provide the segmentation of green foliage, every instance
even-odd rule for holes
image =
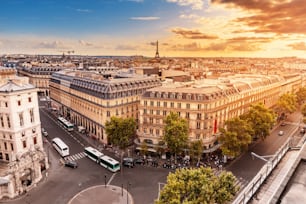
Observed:
[[[226,129],[221,129],[221,135],[219,139],[221,144],[222,144],[220,148],[221,148],[223,154],[231,157],[235,157],[239,155],[248,149],[248,145],[252,142],[252,135],[254,134],[251,126],[248,122],[237,117],[227,120],[225,123]]]
[[[179,169],[174,172],[169,174],[167,178],[167,183],[164,187],[160,193],[160,197],[154,204],[210,204],[216,203],[220,204],[225,203],[231,200],[238,190],[235,186],[236,179],[231,172],[223,172],[218,176],[216,176],[211,168],[200,167],[196,169]]]
[[[147,143],[143,142],[141,144],[141,151],[140,149],[141,155],[146,155],[148,151],[148,147]]]
[[[263,140],[270,134],[270,130],[274,123],[275,123],[275,119],[276,117],[273,111],[267,108],[261,103],[258,104],[252,105],[251,104],[250,110],[245,114],[239,117],[246,121],[252,126],[250,127],[254,130],[253,137],[258,138],[258,137],[262,139]]]
[[[176,113],[170,112],[170,114],[166,117],[165,121],[164,134],[163,139],[170,151],[176,155],[181,152],[184,147],[186,147],[188,140],[188,129],[189,131],[187,120],[179,117],[180,116]]]
[[[306,100],[306,87],[303,87],[299,89],[296,94],[297,100],[297,101],[299,104],[303,104]]]
[[[281,95],[279,99],[276,104],[276,109],[279,114],[279,115],[289,113],[293,113],[297,108],[297,98],[295,94],[290,93],[286,93],[286,94]]]
[[[132,118],[125,118],[127,119],[115,117],[111,117],[111,120],[106,122],[105,126],[105,130],[108,137],[108,142],[109,142],[114,145],[119,147],[122,150],[128,147],[130,143],[130,141],[135,134],[136,128],[136,123],[134,119]]]
[[[201,158],[203,151],[203,145],[202,140],[196,140],[198,141],[191,142],[189,146],[190,146],[190,155],[193,161],[195,161],[199,162]]]

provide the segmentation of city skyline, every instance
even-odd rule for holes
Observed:
[[[65,53],[85,55],[142,55],[150,57],[155,57],[155,46],[157,39],[159,43],[159,53],[161,57],[280,57],[293,56],[305,58],[306,42],[305,44],[306,26],[305,3],[300,0],[251,0],[247,1],[239,0],[107,0],[73,1],[45,0],[41,1],[29,0],[1,0],[2,10],[0,14],[0,54],[60,54]]]

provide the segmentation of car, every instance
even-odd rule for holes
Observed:
[[[304,134],[305,133],[305,129],[303,128],[301,128],[300,131],[301,134]]]
[[[280,126],[286,126],[286,123],[284,122],[280,124],[282,125]]]
[[[127,158],[123,158],[122,164],[124,164],[122,165],[130,168],[133,168],[134,166],[134,159],[129,157],[125,157]]]
[[[140,158],[138,158],[134,160],[134,163],[137,164],[141,164],[141,165],[145,163],[144,159]]]
[[[285,135],[284,134],[284,131],[279,131],[278,135],[281,136]]]
[[[69,161],[65,161],[64,165],[67,167],[73,168],[77,168],[78,166],[77,162],[75,161],[71,161],[67,160]]]
[[[42,133],[45,137],[48,136],[48,132],[43,128],[41,129]]]

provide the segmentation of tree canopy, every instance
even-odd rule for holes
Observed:
[[[175,156],[182,151],[183,148],[187,146],[188,138],[188,133],[189,129],[187,120],[179,117],[180,116],[176,113],[170,112],[170,113],[166,118],[164,122],[165,122],[163,139],[167,145],[167,146],[170,151],[170,152],[175,154]]]
[[[134,119],[135,118],[125,118],[111,117],[110,121],[107,121],[105,125],[105,130],[108,138],[108,142],[118,147],[123,150],[129,146],[131,140],[135,134],[136,128],[136,123]]]
[[[262,103],[257,103],[259,104],[251,105],[251,106],[249,111],[241,116],[240,118],[247,121],[251,126],[254,132],[253,133],[253,137],[256,138],[260,137],[263,141],[270,133],[270,130],[274,123],[275,123],[275,119],[276,117],[273,111],[265,107]]]
[[[202,140],[199,140],[191,142],[189,146],[191,158],[195,161],[199,162],[203,153],[203,145]]]
[[[245,120],[241,119],[238,117],[225,121],[225,128],[220,129],[221,135],[219,138],[221,145],[221,149],[223,154],[231,157],[235,157],[239,155],[248,149],[248,145],[252,142],[252,135],[254,134],[251,125]]]
[[[296,93],[297,98],[297,102],[300,104],[303,104],[306,100],[306,87],[303,87],[299,89]]]
[[[279,114],[280,115],[289,113],[293,113],[297,108],[297,98],[295,94],[291,93],[286,93],[282,95],[281,95],[277,102],[276,103],[276,109]]]
[[[169,174],[167,178],[167,182],[163,189],[161,190],[159,198],[155,203],[156,204],[212,204],[216,203],[221,204],[225,203],[231,200],[238,190],[238,189],[235,185],[236,177],[230,172],[223,171],[219,176],[215,175],[212,169],[208,168],[200,167],[201,168],[187,169],[179,169],[174,172]]]

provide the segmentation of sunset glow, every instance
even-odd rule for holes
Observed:
[[[159,51],[161,57],[275,57],[294,56],[306,58],[306,3],[301,0],[190,0],[90,0],[86,1],[76,0],[43,0],[39,1],[33,0],[1,0],[0,26],[0,54],[61,54],[72,50],[74,54],[87,55],[142,55],[154,58],[155,50],[155,42],[159,40]]]

